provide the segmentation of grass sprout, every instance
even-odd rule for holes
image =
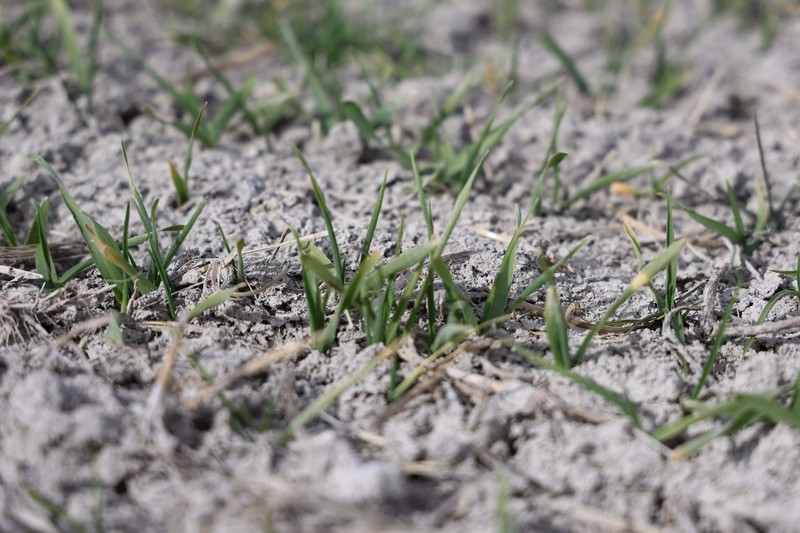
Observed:
[[[221,81],[228,94],[228,99],[220,105],[213,117],[206,121],[201,120],[207,104],[199,99],[191,77],[188,72],[185,77],[185,88],[179,88],[156,71],[135,51],[113,35],[109,35],[110,39],[165,92],[171,96],[178,107],[188,115],[195,118],[190,122],[162,120],[153,110],[147,109],[149,115],[160,122],[174,127],[190,138],[190,146],[193,139],[197,137],[206,147],[214,147],[219,143],[223,134],[231,122],[237,115],[242,114],[254,130],[253,134],[258,135],[262,132],[246,103],[255,85],[255,81],[253,77],[236,90],[216,69],[209,65],[216,78]],[[207,56],[200,50],[201,55],[208,62]]]
[[[189,198],[189,172],[193,157],[193,153],[194,141],[204,113],[207,107],[207,103],[204,103],[200,109],[189,137],[189,144],[184,161],[183,172],[179,172],[172,161],[169,162],[170,173],[176,192],[178,204],[183,204],[187,202]]]
[[[228,239],[228,238],[219,222],[216,223],[218,231],[226,253],[231,254],[235,247],[235,257],[230,261],[234,269],[236,285],[246,285],[244,269],[243,251],[245,244],[244,238],[238,238],[232,247]]]
[[[148,250],[151,262],[147,277],[150,286],[154,287],[163,286],[169,311],[173,319],[177,318],[177,314],[174,301],[172,285],[167,270],[174,257],[196,222],[205,206],[205,198],[200,202],[191,215],[189,220],[183,225],[167,228],[178,233],[166,252],[162,252],[157,224],[157,210],[159,201],[158,197],[152,202],[148,210],[134,180],[124,143],[122,143],[122,152],[128,177],[129,184],[133,197],[133,203],[144,229],[144,234],[147,238]]]
[[[553,371],[575,383],[598,395],[617,407],[630,418],[635,427],[642,428],[636,407],[632,402],[623,396],[610,390],[588,378],[580,375],[566,367],[561,365],[557,362],[551,362],[544,357],[517,343],[512,343],[511,349],[538,367]]]
[[[82,210],[69,192],[66,186],[54,169],[37,154],[33,154],[34,160],[48,173],[58,186],[62,197],[67,207],[71,213],[88,248],[93,261],[102,277],[113,286],[113,293],[123,312],[126,310],[128,301],[133,292],[133,280],[131,273],[141,282],[139,289],[144,292],[154,288],[147,280],[139,275],[136,269],[119,250],[118,245],[106,229],[95,219]]]

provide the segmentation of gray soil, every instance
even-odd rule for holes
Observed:
[[[655,328],[597,337],[578,373],[628,397],[639,409],[644,432],[607,401],[558,375],[535,367],[491,338],[475,338],[448,366],[444,377],[403,405],[386,404],[391,368],[389,361],[351,388],[286,445],[279,438],[293,416],[375,355],[357,324],[346,321],[330,354],[300,349],[230,385],[223,395],[197,402],[206,385],[199,368],[219,381],[246,363],[309,334],[296,247],[247,254],[247,279],[255,289],[289,268],[278,285],[254,297],[231,300],[186,325],[170,385],[158,395],[157,375],[176,342],[161,291],[136,299],[123,328],[125,345],[112,343],[92,321],[117,308],[112,295],[94,270],[50,295],[31,283],[4,277],[0,302],[0,531],[141,531],[492,530],[506,511],[518,530],[615,530],[790,531],[800,525],[800,433],[788,426],[760,423],[713,441],[699,453],[680,460],[647,433],[685,414],[680,401],[691,393],[711,347],[712,335],[737,284],[732,268],[745,264],[734,250],[681,212],[675,212],[677,232],[696,241],[680,257],[679,288],[684,292],[706,283],[688,303],[686,347],[678,345]],[[325,230],[307,178],[288,143],[300,145],[327,196],[348,265],[354,265],[381,179],[388,166],[387,198],[373,248],[388,252],[404,214],[406,246],[424,241],[426,233],[409,172],[367,147],[352,124],[337,124],[326,137],[300,119],[289,123],[266,142],[243,131],[228,131],[217,148],[196,147],[189,208],[176,209],[167,163],[183,161],[186,137],[137,111],[148,105],[167,118],[177,112],[169,97],[104,38],[93,113],[84,124],[57,78],[36,82],[40,94],[1,141],[0,154],[3,182],[24,174],[27,181],[9,210],[18,228],[28,227],[32,199],[52,198],[51,235],[53,242],[75,240],[79,234],[52,181],[33,162],[28,152],[37,151],[58,170],[83,209],[119,235],[129,194],[119,143],[125,139],[137,181],[145,198],[162,197],[161,226],[182,223],[203,196],[208,205],[171,270],[181,311],[234,280],[230,266],[211,276],[223,253],[215,222],[256,248],[277,243],[288,222],[305,235]],[[751,113],[758,112],[775,197],[782,199],[797,176],[800,137],[798,45],[800,21],[787,20],[772,47],[762,52],[758,33],[742,32],[732,17],[720,19],[687,48],[682,60],[691,73],[686,90],[659,110],[636,105],[647,93],[651,50],[643,51],[623,77],[616,92],[600,106],[581,98],[567,82],[570,104],[560,134],[565,188],[571,191],[607,172],[659,159],[658,175],[690,155],[705,154],[671,184],[675,198],[732,225],[724,184],[754,211],[761,172]],[[638,266],[622,227],[622,213],[663,232],[664,200],[615,195],[605,189],[561,214],[552,210],[528,222],[517,264],[516,291],[538,276],[535,245],[549,243],[548,254],[560,258],[587,235],[592,240],[557,277],[563,304],[580,303],[579,318],[596,320],[636,274]],[[450,265],[457,283],[479,311],[502,258],[504,245],[484,233],[513,234],[515,204],[525,205],[552,131],[552,101],[526,113],[489,158],[446,252],[468,252]],[[468,74],[484,75],[489,61],[503,71],[508,51],[485,26],[492,13],[482,2],[441,2],[425,18],[423,45],[452,56],[457,67],[445,75],[387,84],[383,96],[404,102],[396,118],[400,129],[413,132],[428,120],[432,97],[445,98]],[[524,7],[516,89],[504,112],[537,93],[536,84],[557,78],[560,66],[536,37],[547,27],[594,81],[601,78],[605,53],[597,43],[603,21],[569,2]],[[739,392],[769,391],[795,381],[800,369],[796,331],[764,336],[743,356],[744,337],[727,338],[701,400],[722,401]],[[179,82],[182,70],[203,66],[197,55],[167,39],[181,22],[162,15],[155,2],[107,2],[106,22],[116,35],[142,52],[154,68]],[[794,269],[800,249],[795,202],[788,203],[788,229],[770,234],[745,267],[732,325],[752,324],[771,295],[794,284],[768,269]],[[276,93],[272,78],[298,82],[300,72],[278,52],[225,73],[234,81],[257,77],[257,99]],[[488,116],[498,96],[483,84],[445,126],[457,144]],[[540,317],[519,314],[494,336],[511,336],[549,357]],[[707,3],[675,2],[667,39],[681,40]],[[9,118],[31,90],[8,76],[0,78],[1,119]],[[652,297],[644,290],[621,309],[620,318],[642,317],[656,309]],[[429,349],[424,334],[402,346],[404,376]],[[367,102],[368,89],[356,71],[342,72],[345,96]],[[430,195],[438,230],[442,229],[456,197],[448,192]],[[197,84],[213,110],[225,93],[208,77]],[[662,238],[638,229],[647,259],[663,248]],[[797,314],[795,300],[785,299],[769,316],[771,322]],[[576,348],[586,332],[575,328],[570,341]],[[713,427],[710,423],[690,430],[688,438]],[[78,24],[88,25],[88,13],[78,12]],[[647,175],[631,183],[647,189]],[[543,306],[543,292],[528,299]]]

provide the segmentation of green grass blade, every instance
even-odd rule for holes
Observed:
[[[590,241],[589,237],[582,240],[563,257],[530,283],[506,310],[506,314],[512,314],[520,304],[528,298],[534,292],[543,286],[548,282],[558,269],[565,265],[582,247]]]
[[[206,198],[203,198],[193,212],[188,221],[184,224],[172,243],[164,256],[164,265],[170,265],[186,238],[187,238],[205,207],[207,202]]]
[[[423,218],[426,224],[429,239],[433,241],[434,235],[434,228],[433,219],[425,197],[425,190],[420,173],[417,166],[415,157],[413,152],[410,152],[412,171],[414,178],[419,202]]]
[[[239,289],[241,285],[235,285],[237,286],[218,291],[200,301],[192,308],[186,316],[186,322],[189,322],[204,312],[212,308],[219,306],[229,300]]]
[[[72,70],[76,77],[76,81],[83,92],[88,92],[88,87],[91,87],[91,74],[87,65],[84,60],[84,56],[79,43],[78,38],[69,8],[65,0],[50,0],[50,6],[62,37],[62,42],[67,54],[68,61]]]
[[[499,269],[494,280],[485,304],[481,319],[482,323],[488,322],[505,314],[514,274],[519,240],[524,229],[527,215],[524,220],[519,221],[516,229],[509,242]]]
[[[332,221],[332,217],[327,205],[325,198],[311,169],[302,153],[296,146],[292,145],[292,151],[303,167],[310,178],[314,195],[321,212],[327,230],[332,257],[332,261],[338,278],[340,283],[344,284],[344,269]]]
[[[614,183],[625,182],[637,177],[655,168],[656,164],[655,161],[647,164],[638,166],[630,167],[605,176],[588,185],[569,198],[562,204],[561,209],[565,210],[569,208],[577,202],[600,190],[608,187]]]
[[[697,399],[703,389],[715,363],[721,346],[724,339],[724,333],[728,323],[732,315],[735,304],[738,299],[739,287],[738,284],[732,297],[729,301],[727,305],[722,318],[720,322],[707,360],[704,366],[699,380],[691,396],[692,399]]]
[[[379,190],[377,198],[371,215],[370,220],[362,247],[360,261],[363,261],[369,254],[374,234],[380,215],[382,208],[388,176],[388,167],[385,172],[383,180]]]
[[[731,211],[734,217],[736,231],[740,237],[744,239],[747,235],[741,213],[739,204],[729,183],[726,185],[727,189],[727,194]]]
[[[12,200],[16,193],[20,188],[25,178],[21,176],[12,181],[2,192],[0,195],[0,228],[1,228],[6,241],[9,246],[17,246],[17,241],[15,233],[11,224],[6,214],[6,208]]]
[[[575,356],[575,364],[582,362],[584,356],[593,338],[608,321],[622,304],[640,289],[648,284],[656,274],[667,267],[680,253],[686,243],[686,239],[680,239],[669,246],[644,267],[631,282],[629,286],[612,304],[586,335]]]
[[[334,384],[331,388],[312,402],[290,421],[282,434],[281,443],[286,443],[309,422],[330,405],[347,390],[363,379],[377,368],[383,362],[396,354],[404,339],[400,338],[390,345],[385,347],[377,354],[347,377]]]
[[[447,224],[439,240],[438,246],[434,253],[434,257],[441,257],[442,253],[468,199],[473,184],[485,161],[490,152],[485,152],[479,159],[475,165],[470,175],[459,193]]]
[[[782,213],[775,210],[774,206],[771,179],[766,163],[765,152],[763,146],[758,118],[756,113],[754,116],[754,121],[760,162],[767,196],[767,200],[769,211],[769,215],[768,219],[771,224],[776,224],[779,228],[782,227]]]
[[[381,270],[385,276],[390,277],[409,269],[423,261],[431,255],[439,244],[435,241],[431,241],[417,246],[398,255],[381,267]]]
[[[563,376],[577,384],[598,395],[610,403],[621,409],[629,418],[633,422],[634,426],[641,429],[641,423],[639,419],[636,407],[630,400],[608,389],[588,378],[581,376],[568,368],[549,361],[543,357],[518,344],[514,343],[511,347],[516,352],[527,359],[536,366],[553,371]]]
[[[741,234],[724,224],[703,215],[683,205],[678,204],[680,208],[696,221],[710,230],[727,239],[732,243],[736,245],[743,246],[746,244]]]
[[[543,44],[548,51],[557,58],[576,85],[579,91],[583,96],[592,97],[592,90],[589,84],[578,68],[574,60],[556,41],[550,33],[545,33],[543,40]]]
[[[555,285],[554,284],[549,287],[546,300],[544,316],[546,333],[550,349],[553,354],[556,364],[563,368],[569,368],[571,365],[571,359],[568,340],[568,325],[565,314],[558,295]]]
[[[287,20],[282,19],[278,22],[281,35],[294,61],[303,67],[307,79],[312,93],[317,105],[317,109],[320,115],[325,119],[335,114],[335,108],[332,98],[326,90],[320,77],[314,66],[310,60],[302,50],[297,39],[295,32]]]
[[[781,300],[787,297],[794,297],[800,299],[800,290],[782,290],[772,296],[768,301],[755,323],[757,325],[763,324],[774,306],[776,304]],[[756,336],[751,336],[746,343],[743,349],[743,354],[747,353],[755,340]]]

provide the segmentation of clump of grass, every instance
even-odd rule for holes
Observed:
[[[28,0],[15,18],[6,20],[0,15],[0,56],[4,65],[10,65],[13,72],[24,80],[35,79],[48,76],[65,70],[62,64],[66,64],[67,75],[61,77],[70,100],[75,102],[79,95],[86,95],[88,112],[92,111],[94,78],[98,67],[98,43],[103,11],[102,0],[91,0],[92,20],[86,44],[82,44],[74,23],[72,9],[66,0]]]
[[[659,314],[664,317],[662,330],[666,332],[668,328],[672,328],[678,340],[683,343],[685,339],[682,314],[672,312],[677,308],[677,275],[678,269],[677,256],[667,265],[664,293],[660,293],[650,281],[646,285],[654,296]],[[675,234],[673,220],[672,198],[668,189],[666,195],[666,231],[665,245],[668,249],[675,241]],[[641,245],[632,227],[625,221],[624,228],[626,234],[633,247],[634,254],[641,270],[645,265]],[[666,319],[671,316],[671,321]]]
[[[118,243],[111,236],[107,229],[80,208],[55,170],[37,154],[32,155],[36,162],[46,170],[59,187],[62,196],[76,223],[89,250],[92,260],[103,278],[113,286],[113,293],[123,313],[127,310],[129,300],[137,290],[143,293],[151,292],[161,285],[164,289],[170,314],[173,319],[177,317],[172,288],[167,269],[197,220],[205,205],[205,200],[201,201],[185,224],[159,230],[157,226],[158,199],[154,200],[148,210],[135,184],[130,168],[126,151],[123,143],[122,150],[133,198],[134,205],[146,232],[136,243],[147,242],[150,261],[149,269],[143,273],[138,267],[130,251],[133,240],[129,238],[130,203],[126,209],[122,241]],[[41,252],[37,252],[37,267],[39,263],[39,253],[42,254],[42,265],[47,269],[49,277],[61,283],[67,274],[74,277],[77,266],[58,279],[53,274],[52,259],[46,249],[46,240],[43,235],[46,225],[45,205],[37,211],[37,233]],[[162,251],[159,235],[160,230],[178,233],[166,252]]]
[[[190,153],[191,143],[196,138],[208,147],[214,147],[219,143],[224,132],[229,128],[232,121],[238,116],[249,126],[254,136],[264,135],[276,122],[275,116],[276,110],[271,104],[266,106],[262,124],[259,120],[259,116],[248,106],[248,100],[255,85],[255,78],[250,78],[238,88],[234,87],[211,63],[204,51],[198,47],[198,52],[205,61],[210,72],[226,91],[228,97],[218,108],[212,118],[205,121],[201,120],[206,110],[207,102],[199,100],[191,75],[187,72],[183,88],[178,87],[151,67],[138,53],[114,36],[109,34],[111,40],[164,91],[172,97],[178,107],[187,115],[194,118],[188,123],[181,119],[171,121],[158,117],[153,111],[148,109],[148,114],[161,122],[176,128],[190,139]],[[272,103],[278,104],[277,114],[281,115],[288,106],[290,100],[284,98]]]
[[[378,255],[369,251],[373,234],[380,214],[385,187],[385,180],[379,192],[362,249],[360,263],[351,277],[346,276],[347,270],[341,256],[331,216],[323,194],[312,171],[300,152],[295,147],[295,153],[308,174],[328,232],[328,241],[331,253],[330,258],[311,242],[302,242],[295,230],[302,267],[301,273],[308,306],[312,334],[318,335],[315,347],[323,351],[329,349],[335,339],[341,317],[350,309],[361,313],[368,342],[391,342],[412,327],[423,304],[427,300],[430,340],[435,349],[448,341],[460,325],[477,326],[477,320],[470,305],[457,288],[443,256],[443,251],[466,203],[470,190],[487,154],[481,157],[464,187],[459,194],[447,224],[438,239],[433,238],[433,220],[428,210],[421,178],[412,155],[412,164],[425,219],[429,229],[429,242],[402,252],[399,238],[395,248],[395,256],[387,262],[380,263]],[[443,284],[449,305],[449,312],[445,325],[437,329],[433,301],[434,278]],[[399,296],[394,293],[399,274],[410,270],[410,277]],[[339,296],[334,314],[328,319],[327,308],[332,292]],[[427,260],[428,270],[421,287],[417,287]],[[410,304],[412,309],[406,319],[405,314]]]

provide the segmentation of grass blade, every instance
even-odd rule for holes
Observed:
[[[575,364],[582,362],[584,356],[593,338],[598,332],[613,315],[621,305],[640,289],[648,284],[656,274],[667,267],[680,253],[686,243],[686,239],[680,239],[669,246],[644,267],[631,282],[629,286],[611,305],[594,326],[586,335],[575,356]]]
[[[485,304],[483,312],[481,316],[481,322],[485,323],[505,314],[514,274],[519,240],[524,229],[527,218],[527,214],[525,219],[518,222],[516,230],[509,242],[499,269],[496,275]]]
[[[566,210],[580,200],[585,198],[597,191],[605,188],[614,183],[625,182],[637,177],[655,168],[656,164],[654,161],[648,164],[627,168],[605,176],[588,185],[566,200],[561,206],[561,210]]]
[[[581,73],[572,57],[567,54],[550,33],[545,33],[543,39],[543,43],[546,49],[559,60],[562,65],[574,82],[579,91],[583,96],[592,97],[592,90],[589,84],[585,78]]]
[[[300,150],[294,145],[292,145],[292,150],[296,158],[298,159],[310,178],[314,195],[321,212],[328,233],[329,243],[331,248],[332,260],[336,273],[340,283],[344,284],[344,266],[341,259],[338,245],[332,221],[332,217],[327,205],[325,198],[311,169]]]

